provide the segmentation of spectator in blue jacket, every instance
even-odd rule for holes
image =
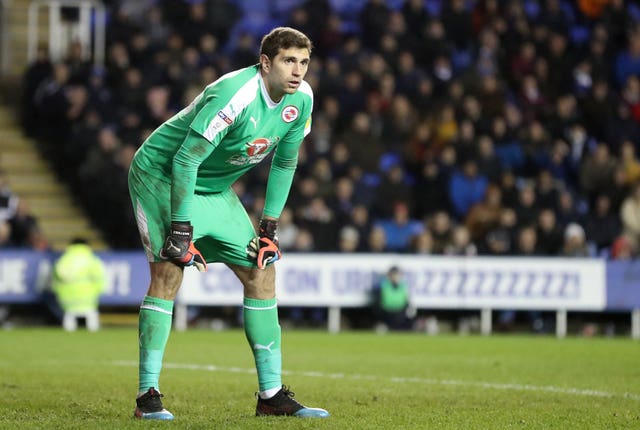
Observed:
[[[382,220],[377,223],[384,231],[387,241],[386,245],[388,251],[397,252],[407,252],[411,247],[413,238],[417,236],[424,231],[424,225],[419,221],[409,218],[409,209],[407,203],[403,201],[396,201],[393,206],[392,217]]]
[[[623,86],[629,76],[634,75],[640,75],[640,30],[634,30],[629,33],[628,40],[628,49],[619,53],[616,59],[615,68],[616,83],[621,87]]]
[[[467,214],[471,207],[482,200],[485,194],[488,183],[488,179],[483,175],[479,174],[477,163],[472,159],[468,159],[462,165],[462,169],[456,169],[452,175],[449,185],[449,197],[452,203],[455,214],[459,219],[463,219]]]

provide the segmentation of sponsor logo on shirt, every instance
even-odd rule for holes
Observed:
[[[245,144],[247,155],[251,157],[259,155],[263,153],[267,150],[270,145],[269,139],[264,138],[257,138],[252,142],[248,142]]]
[[[287,105],[289,106],[284,107],[282,111],[281,116],[284,122],[289,123],[293,121],[298,117],[299,113],[299,111],[297,107],[292,105]]]
[[[251,142],[246,142],[244,146],[244,150],[242,153],[236,154],[226,160],[228,164],[239,165],[256,164],[263,160],[268,154],[270,148],[280,139],[277,137],[272,139],[266,138],[257,138]]]
[[[230,118],[221,110],[222,111],[218,111],[217,115],[228,124],[231,125],[233,121],[231,118]]]

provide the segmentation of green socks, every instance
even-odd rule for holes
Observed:
[[[281,387],[282,383],[281,378],[281,332],[278,317],[276,298],[265,300],[245,298],[243,313],[245,334],[253,352],[259,381],[259,388],[261,392]]]
[[[159,392],[159,377],[162,366],[162,361],[165,348],[171,328],[172,321],[173,301],[149,296],[145,296],[140,308],[139,319],[139,392],[145,392],[151,387],[155,387]]]
[[[278,317],[276,299],[263,300],[244,298],[244,326],[247,339],[253,351],[259,382],[259,388],[261,392],[280,388],[282,384],[281,377],[281,333]],[[173,301],[146,296],[140,308],[139,327],[139,344],[140,348],[139,363],[139,392],[146,392],[151,386],[159,390],[159,376],[161,371],[164,352],[171,328],[172,321]]]

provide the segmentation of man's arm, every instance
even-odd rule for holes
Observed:
[[[184,222],[190,221],[191,215],[191,209],[197,176],[197,172],[200,165],[214,150],[215,146],[203,137],[194,131],[190,130],[182,145],[174,157],[172,171],[171,208],[171,221]]]
[[[264,217],[269,217],[275,219],[279,218],[281,212],[287,200],[297,165],[298,157],[298,152],[301,141],[297,144],[278,144],[275,153],[268,178],[266,191],[265,206],[263,212]]]
[[[215,147],[202,136],[192,130],[190,130],[180,148],[174,157],[172,169],[171,202],[171,228],[160,253],[161,257],[169,260],[180,266],[186,266],[195,265],[199,271],[207,271],[205,259],[192,242],[193,229],[190,223],[191,209],[197,176],[198,167],[213,151]]]
[[[258,237],[251,240],[247,247],[247,254],[255,259],[259,269],[263,269],[281,258],[281,254],[276,234],[278,223],[278,219],[286,202],[290,190],[297,164],[298,152],[301,141],[296,144],[281,142],[276,149],[268,178],[265,205],[258,229]]]

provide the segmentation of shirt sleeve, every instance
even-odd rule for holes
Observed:
[[[206,94],[202,94],[192,103],[193,108],[200,103],[204,103],[192,121],[187,136],[174,157],[172,167],[171,212],[171,220],[180,222],[190,221],[192,204],[198,169],[200,165],[215,149],[228,132],[235,118],[226,108],[229,97],[229,91],[225,85],[218,85]]]
[[[171,220],[181,222],[190,221],[193,198],[197,176],[197,172],[200,165],[214,150],[216,146],[200,135],[193,130],[190,130],[181,146],[175,155],[173,160],[171,194]]]
[[[270,171],[268,178],[263,215],[275,218],[279,218],[287,200],[290,190],[297,165],[299,148],[305,136],[310,132],[311,126],[311,106],[309,106],[306,115],[292,127],[276,148]]]
[[[278,144],[273,159],[268,179],[265,200],[264,215],[275,218],[279,218],[288,197],[297,164],[298,156],[298,152],[301,142],[301,140],[295,144]]]

